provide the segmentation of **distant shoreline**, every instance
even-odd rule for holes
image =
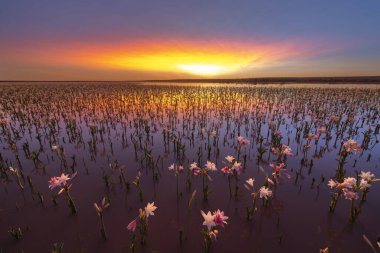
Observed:
[[[251,78],[229,79],[183,79],[161,80],[145,80],[145,82],[172,82],[195,83],[199,82],[206,83],[236,83],[259,84],[277,84],[298,83],[333,84],[380,84],[380,76],[356,76],[352,77],[279,77],[257,78]]]
[[[308,84],[306,83],[315,84],[380,84],[380,76],[353,76],[351,77],[277,77],[255,78],[247,78],[225,79],[177,79],[155,80],[122,80],[118,81],[100,80],[64,80],[60,81],[54,80],[47,80],[43,81],[33,80],[4,80],[0,81],[0,83],[25,82],[115,82],[142,83],[146,82],[151,83],[151,82],[164,83],[172,82],[181,83],[224,83],[259,84],[278,84],[299,83]]]

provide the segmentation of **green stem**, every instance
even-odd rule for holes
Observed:
[[[350,211],[350,215],[352,223],[354,221],[356,217],[354,203],[354,199],[351,200]]]
[[[231,176],[229,175],[228,174],[228,179],[229,187],[230,197],[232,197],[232,193],[231,184],[231,178],[230,180]]]
[[[179,183],[178,180],[179,182],[178,175],[178,174],[176,174],[176,185],[177,199],[179,196]]]
[[[209,253],[211,249],[211,243],[212,243],[211,239],[208,234],[206,235],[205,236],[205,253]]]
[[[100,214],[101,226],[101,234],[103,239],[106,240],[107,240],[106,232],[104,223],[103,214]]]
[[[68,189],[65,190],[65,191],[68,198],[69,203],[69,207],[70,207],[73,214],[77,213],[77,211],[74,203],[72,199]]]

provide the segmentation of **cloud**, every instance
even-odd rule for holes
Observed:
[[[298,62],[333,54],[345,49],[335,41],[324,41],[296,38],[279,41],[259,41],[237,38],[233,39],[217,37],[213,38],[171,38],[154,37],[150,38],[129,40],[115,42],[75,41],[66,40],[62,42],[36,41],[25,42],[24,46],[17,45],[12,51],[12,44],[7,45],[8,49],[4,52],[2,65],[8,66],[11,72],[17,68],[21,72],[26,69],[24,79],[35,77],[33,70],[44,73],[44,78],[49,79],[49,68],[52,73],[51,78],[58,78],[54,71],[61,69],[66,75],[61,78],[94,80],[97,73],[101,72],[106,79],[114,80],[119,78],[124,79],[148,79],[153,76],[155,79],[199,77],[205,76],[210,77],[236,77],[253,75],[264,72],[270,74],[270,69],[277,69],[287,65],[292,66],[292,62]],[[87,71],[75,71],[80,68]]]

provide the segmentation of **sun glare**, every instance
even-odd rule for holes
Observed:
[[[179,64],[178,66],[179,68],[180,69],[192,74],[198,75],[202,75],[209,76],[220,74],[225,68],[223,66],[215,65],[196,64],[192,65]]]
[[[66,59],[72,63],[72,58],[78,59],[75,64],[81,64],[85,66],[95,66],[100,69],[107,68],[118,70],[127,70],[128,74],[147,73],[161,75],[164,77],[173,74],[177,77],[218,77],[216,76],[225,77],[233,75],[244,75],[252,70],[256,70],[265,66],[269,63],[280,60],[287,57],[292,47],[287,45],[262,45],[251,43],[229,42],[215,45],[211,43],[201,43],[181,40],[179,41],[170,41],[163,43],[154,43],[150,42],[144,44],[134,43],[119,45],[113,45],[108,48],[102,49],[94,48],[88,51],[84,50]]]

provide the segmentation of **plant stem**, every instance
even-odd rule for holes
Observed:
[[[65,190],[65,191],[68,198],[69,203],[69,207],[70,207],[73,214],[77,213],[77,211],[74,203],[71,197],[68,189]]]

